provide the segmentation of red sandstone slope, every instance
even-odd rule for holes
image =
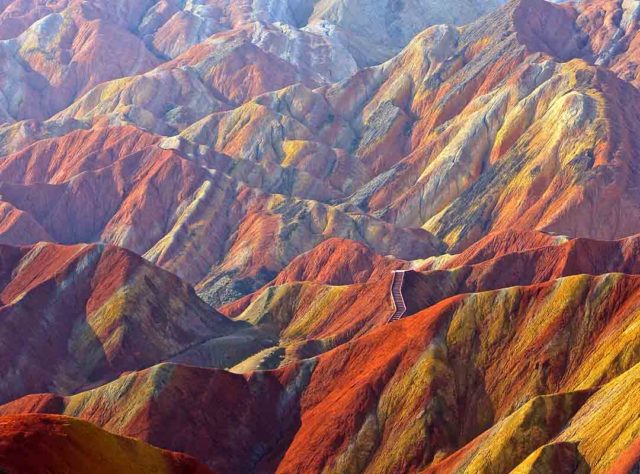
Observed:
[[[537,231],[528,231],[509,230],[501,232],[494,232],[479,240],[459,254],[438,256],[427,260],[419,265],[418,270],[425,271],[435,269],[450,269],[465,265],[472,265],[511,253],[522,252],[539,248],[562,244],[569,239],[564,236],[559,236]]]
[[[492,231],[541,229],[574,236],[609,239],[636,233],[637,175],[633,161],[639,97],[636,89],[607,70],[593,66],[588,52],[596,40],[594,28],[582,30],[574,7],[548,4],[542,0],[520,0],[464,28],[433,27],[418,36],[402,53],[383,66],[367,69],[340,83],[313,91],[298,85],[260,97],[230,111],[218,112],[214,103],[195,93],[189,71],[167,65],[148,77],[102,86],[59,116],[58,133],[78,126],[73,116],[85,127],[107,114],[126,115],[128,121],[153,130],[157,121],[163,133],[183,132],[162,144],[180,150],[187,156],[197,156],[215,168],[270,193],[283,193],[327,201],[344,198],[354,192],[347,207],[372,212],[397,225],[427,228],[458,250]],[[185,64],[211,72],[220,66],[202,51],[212,45],[202,45],[184,53]],[[213,75],[220,80],[243,69],[242,63],[237,69],[223,67]],[[318,170],[307,173],[310,153],[319,156]],[[346,170],[356,170],[353,180],[341,178]],[[150,89],[170,91],[168,100],[164,93],[148,94]],[[23,135],[12,129],[6,140]],[[232,89],[239,81],[227,81]]]
[[[162,474],[204,474],[210,471],[194,459],[185,455],[157,449],[138,441],[110,434],[88,423],[66,417],[30,415],[32,416],[6,416],[0,418],[0,469],[7,474],[66,472],[114,473],[130,472]]]
[[[3,186],[3,194],[14,207],[29,213],[54,240],[67,243],[101,239],[128,247],[190,281],[215,305],[232,300],[260,287],[296,256],[331,236],[358,238],[381,253],[410,259],[428,256],[439,249],[432,237],[414,231],[419,225],[437,234],[455,250],[464,248],[491,231],[544,229],[574,236],[614,238],[636,233],[637,177],[633,160],[638,92],[613,74],[580,60],[561,62],[581,55],[580,34],[568,9],[536,0],[512,2],[505,9],[464,28],[433,27],[417,37],[407,49],[384,66],[368,69],[341,83],[313,91],[299,85],[261,96],[229,111],[212,113],[161,144],[176,153],[151,147],[91,173],[58,185]],[[56,203],[53,212],[25,196],[42,195]],[[225,203],[229,216],[211,211],[213,201]],[[90,120],[101,114],[90,100],[85,110]],[[94,201],[99,216],[87,216],[86,203]],[[79,229],[61,228],[73,214]],[[96,203],[95,188],[108,198]],[[156,119],[153,113],[140,115],[142,121]],[[215,231],[221,236],[212,243],[207,237]],[[202,165],[217,170],[212,179]],[[282,203],[280,194],[297,198]],[[543,16],[552,19],[547,24],[538,20]],[[567,30],[548,27],[567,24]],[[158,200],[163,209],[151,209]],[[195,247],[204,251],[195,259]],[[148,195],[162,195],[152,202]]]
[[[411,267],[408,262],[379,258],[367,251],[372,258],[366,264],[369,276],[363,281],[325,281],[326,274],[317,273],[316,264],[323,262],[328,250],[336,250],[335,254],[355,255],[356,249],[363,250],[360,245],[346,241],[329,241],[295,260],[264,288],[221,309],[223,313],[261,328],[273,334],[278,344],[262,354],[263,359],[240,365],[236,370],[273,368],[303,357],[310,357],[345,343],[387,322],[394,310],[390,295],[393,270]],[[426,265],[437,269],[420,272],[413,270],[405,271],[402,291],[409,316],[452,296],[554,281],[563,277],[582,274],[599,275],[615,272],[640,275],[639,256],[639,240],[637,236],[613,242],[582,239],[566,240],[539,233],[507,233],[490,235],[461,255],[437,257],[428,260]],[[331,276],[331,269],[341,272],[341,264],[323,266]],[[343,264],[348,265],[351,260],[343,256]]]
[[[342,285],[366,282],[384,276],[394,269],[398,268],[403,263],[396,259],[379,255],[360,242],[337,238],[327,240],[310,251],[297,257],[279,273],[273,283],[277,285],[297,281],[312,281],[317,283],[333,285]]]
[[[346,239],[334,238],[321,243],[313,249],[298,256],[279,272],[275,278],[260,290],[225,306],[220,309],[222,313],[232,317],[236,316],[241,312],[265,290],[270,286],[278,286],[296,282],[312,282],[318,284],[340,286],[366,283],[381,280],[388,280],[390,272],[407,264],[392,257],[384,257],[376,253],[366,246],[359,242]]]
[[[434,255],[442,245],[427,232],[420,229],[399,228],[366,214],[344,210],[322,202],[267,193],[208,167],[208,163],[192,159],[172,150],[165,150],[154,144],[154,136],[127,127],[75,132],[64,137],[38,142],[25,150],[9,156],[0,167],[0,193],[2,200],[27,214],[41,226],[53,240],[67,244],[81,242],[104,241],[130,249],[187,280],[216,302],[236,298],[260,287],[295,257],[328,238],[341,237],[361,240],[381,254],[393,254],[401,258],[414,258]],[[313,194],[315,183],[302,179],[306,186],[297,192],[303,195]]]
[[[386,323],[393,310],[388,294],[391,283],[393,270],[406,267],[409,263],[392,257],[382,257],[361,243],[344,239],[330,239],[296,258],[277,275],[275,279],[256,292],[220,308],[221,313],[249,323],[273,335],[275,345],[236,367],[233,371],[242,371],[271,368],[304,358],[315,356],[365,333],[375,327]]]
[[[92,130],[77,130],[58,138],[42,140],[17,152],[3,157],[0,163],[0,175],[5,182],[28,184],[44,183],[61,184],[84,172],[95,171],[108,166],[128,155],[144,150],[158,141],[159,137],[144,132],[133,127],[112,127]]]
[[[28,393],[52,390],[61,393],[71,393],[85,387],[115,378],[124,371],[140,369],[180,354],[195,346],[237,332],[241,327],[214,311],[198,298],[192,288],[173,275],[149,264],[133,253],[115,247],[96,245],[63,246],[42,243],[31,247],[0,246],[0,332],[5,335],[0,341],[0,365],[4,374],[0,387],[0,399],[6,401]],[[234,364],[220,355],[219,365]],[[248,340],[245,350],[252,351]]]
[[[625,407],[637,384],[636,314],[639,278],[609,271],[633,272],[637,265],[637,239],[609,242],[577,240],[560,244],[555,238],[531,235],[528,243],[514,243],[512,233],[488,238],[469,254],[482,276],[506,267],[501,262],[530,261],[545,283],[453,297],[398,323],[384,325],[312,360],[275,371],[244,376],[181,366],[162,366],[123,377],[105,386],[69,397],[34,396],[4,406],[3,413],[42,411],[78,416],[99,424],[116,433],[136,435],[159,446],[189,452],[223,472],[236,472],[249,464],[286,472],[329,467],[334,469],[415,470],[430,466],[447,471],[468,463],[476,470],[506,472],[520,464],[526,473],[535,466],[588,465],[600,473],[633,456],[634,409]],[[291,265],[302,279],[319,277],[314,257],[328,259],[327,249],[360,247],[351,243],[333,241]],[[614,411],[616,426],[624,427],[625,435],[602,442],[599,434]],[[16,248],[6,254],[4,268],[12,268],[23,252]],[[373,261],[384,266],[385,260],[365,251],[367,268]],[[179,429],[198,412],[198,428]],[[607,273],[599,276],[579,275],[556,279],[567,272]],[[357,299],[368,304],[376,295]],[[165,429],[170,422],[178,423],[177,429]],[[175,407],[185,407],[177,416]],[[228,390],[238,384],[238,392]]]
[[[122,378],[106,386],[63,399],[55,410],[96,422],[119,434],[134,434],[166,448],[185,450],[224,472],[234,472],[229,460],[246,458],[246,445],[237,443],[221,458],[209,446],[244,432],[262,436],[264,449],[252,462],[276,463],[278,472],[337,470],[413,471],[430,466],[472,442],[461,454],[473,462],[474,472],[507,472],[519,464],[536,463],[545,444],[574,443],[579,447],[567,455],[592,467],[594,472],[603,472],[627,451],[638,427],[633,405],[638,381],[638,344],[636,317],[640,283],[637,276],[610,274],[595,277],[580,275],[541,284],[454,297],[405,320],[376,329],[313,360],[274,372],[256,373],[247,378],[187,367],[161,367]],[[198,429],[217,434],[211,440],[191,430],[166,430],[166,424],[193,411],[214,417],[199,416]],[[262,418],[245,415],[254,396],[261,400],[259,410],[268,422],[273,407],[292,424],[269,422],[265,428],[253,427]],[[197,387],[219,377],[230,377],[226,385],[239,384],[243,391],[228,402],[229,390],[202,390]],[[39,403],[24,399],[3,407],[5,414],[34,409]],[[624,434],[619,437],[605,428],[612,415]],[[208,411],[207,406],[224,407],[225,423],[215,422],[218,410]]]
[[[438,269],[422,272],[411,271],[406,273],[403,291],[408,309],[406,314],[413,314],[444,299],[457,294],[479,292],[521,285],[527,285],[549,281],[568,276],[581,274],[598,275],[614,272],[630,274],[640,274],[640,236],[634,236],[618,241],[598,241],[586,239],[576,239],[548,246],[539,246],[529,249],[501,254],[500,249],[495,257],[491,257],[491,251],[508,247],[513,234],[508,233],[491,236],[476,244],[466,252],[445,261]],[[476,263],[462,264],[465,260]],[[504,238],[503,243],[499,244],[500,237]],[[546,241],[553,242],[551,238]]]
[[[252,169],[275,165],[287,168],[317,150],[316,159],[323,164],[335,155],[356,170],[345,208],[358,208],[401,226],[421,226],[445,240],[457,252],[492,231],[537,229],[577,237],[613,239],[637,233],[637,180],[633,151],[636,147],[639,91],[613,73],[590,63],[585,52],[588,48],[570,7],[549,4],[541,0],[520,0],[464,28],[432,27],[417,36],[403,52],[380,67],[364,69],[342,82],[314,90],[297,85],[259,97],[231,111],[211,114],[162,144],[202,158],[221,152]]]

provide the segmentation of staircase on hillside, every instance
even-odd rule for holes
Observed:
[[[391,296],[395,309],[388,321],[390,323],[401,319],[405,314],[407,309],[402,292],[403,285],[404,283],[405,271],[393,271],[393,280],[391,286]]]

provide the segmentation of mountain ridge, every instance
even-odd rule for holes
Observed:
[[[0,371],[0,471],[217,472],[634,473],[640,465],[638,306],[640,302],[639,150],[638,31],[640,8],[631,0],[574,1],[380,0],[142,0],[0,0]]]

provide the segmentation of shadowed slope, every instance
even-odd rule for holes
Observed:
[[[252,472],[261,463],[269,463],[268,458],[285,449],[291,435],[299,424],[297,392],[306,384],[309,369],[291,370],[279,374],[261,373],[244,376],[221,371],[169,364],[163,364],[144,371],[130,374],[92,391],[56,400],[57,407],[48,406],[47,411],[61,410],[65,413],[93,421],[111,432],[137,437],[155,445],[189,453],[208,463],[217,473]],[[3,413],[15,413],[28,409],[21,399],[1,409]],[[169,412],[174,413],[170,418],[166,416]],[[35,396],[24,400],[39,398]]]
[[[211,471],[191,457],[158,449],[135,440],[110,434],[86,422],[67,417],[38,415],[8,416],[0,417],[0,467],[5,474],[65,472],[89,472],[99,474],[131,472],[162,474],[205,474]]]
[[[457,452],[428,469],[424,473],[447,472],[509,472],[521,474],[550,472],[603,473],[632,472],[638,461],[636,437],[639,429],[634,395],[640,382],[637,364],[598,389],[549,395],[535,398]]]
[[[0,280],[0,326],[3,334],[11,335],[0,340],[0,365],[4,374],[0,387],[0,399],[6,401],[28,393],[51,390],[66,394],[114,378],[124,371],[143,368],[181,353],[199,343],[237,331],[240,326],[215,312],[197,297],[193,289],[173,275],[152,265],[126,250],[102,245],[80,245],[67,247],[45,243],[23,248],[0,246],[2,273]]]

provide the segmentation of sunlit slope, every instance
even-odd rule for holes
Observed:
[[[252,394],[261,394],[258,412],[266,416],[276,407],[288,406],[286,431],[267,431],[282,443],[264,452],[264,463],[276,456],[281,473],[307,469],[405,470],[425,469],[473,441],[461,455],[473,457],[481,449],[475,462],[513,468],[550,441],[578,443],[578,455],[597,472],[604,472],[632,444],[635,426],[621,419],[617,426],[629,431],[614,443],[601,441],[604,424],[611,420],[611,410],[604,410],[601,400],[618,403],[609,391],[619,393],[621,403],[632,403],[628,396],[631,389],[617,390],[617,383],[632,384],[638,359],[637,306],[640,278],[616,273],[598,276],[573,276],[541,284],[454,297],[402,321],[383,326],[310,361],[271,372],[258,372],[246,377],[187,368],[165,369],[166,377],[152,377],[159,369],[126,377],[104,387],[65,399],[61,411],[107,426],[116,433],[133,434],[135,426],[157,420],[156,430],[145,431],[144,440],[163,440],[161,446],[188,452],[213,465],[221,461],[215,454],[197,454],[199,444],[184,442],[184,438],[164,439],[165,423],[173,417],[176,404],[188,403],[206,411],[203,401],[194,402],[186,392],[169,389],[177,373],[193,374],[194,382],[229,376]],[[218,427],[238,433],[264,418],[257,416],[242,417],[246,406],[236,400],[228,409],[237,414]],[[24,399],[2,409],[13,411],[30,410],[41,405]],[[520,435],[527,442],[515,452],[510,449],[501,454],[501,448]],[[197,390],[209,399],[225,397],[226,390]],[[166,390],[171,402],[162,410],[160,400],[157,390]],[[534,438],[526,434],[533,421],[541,426]],[[617,417],[633,417],[633,411],[619,409]]]

